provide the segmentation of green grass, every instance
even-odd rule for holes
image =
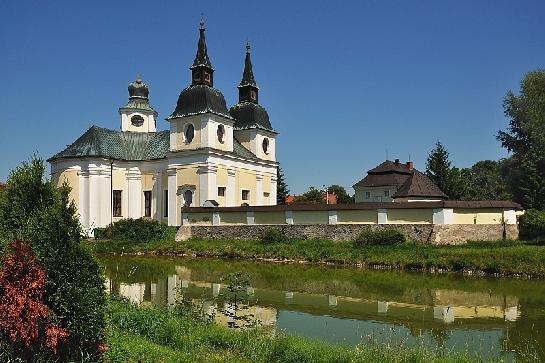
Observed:
[[[149,307],[139,307],[117,298],[111,298],[108,305],[109,330],[108,335],[108,349],[105,362],[329,362],[466,362],[473,362],[476,358],[470,359],[467,355],[446,353],[437,354],[421,348],[393,347],[374,345],[361,345],[354,349],[337,346],[304,338],[270,334],[254,330],[239,332],[182,313],[178,310],[168,310]]]
[[[359,265],[371,268],[391,268],[409,270],[436,271],[470,271],[507,276],[521,276],[538,278],[545,277],[545,246],[518,241],[474,242],[458,246],[438,246],[409,242],[391,246],[358,246],[353,243],[346,243],[315,239],[291,241],[265,244],[251,240],[211,240],[191,239],[184,242],[176,242],[172,239],[158,242],[142,243],[109,240],[89,241],[88,244],[92,251],[97,254],[116,253],[174,255],[188,255],[200,257],[210,257],[248,259],[268,259],[280,261],[304,261],[312,263],[325,263],[345,265]]]

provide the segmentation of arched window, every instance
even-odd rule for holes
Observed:
[[[188,124],[185,129],[184,136],[185,142],[187,143],[191,143],[194,138],[194,136],[195,132],[194,127],[192,124]]]
[[[191,190],[186,190],[183,194],[184,202],[184,206],[188,207],[191,206],[192,202],[193,195]]]
[[[217,128],[217,137],[219,142],[222,143],[224,142],[225,129],[224,126],[220,124]]]

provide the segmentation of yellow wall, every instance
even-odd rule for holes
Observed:
[[[220,223],[223,224],[246,224],[247,220],[247,216],[246,212],[227,212],[223,213],[220,213]]]
[[[254,212],[254,223],[257,224],[286,224],[285,212]]]
[[[388,224],[431,224],[433,221],[433,209],[388,209],[387,214]]]
[[[237,169],[236,174],[236,196],[235,200],[236,205],[240,205],[243,203],[247,203],[250,205],[255,205],[256,201],[256,172],[251,170],[243,169]],[[242,200],[242,189],[250,190],[250,196],[249,200]]]
[[[453,224],[474,224],[476,219],[476,224],[497,224],[501,223],[503,215],[503,210],[495,208],[488,208],[484,209],[453,209]]]
[[[337,213],[337,224],[359,224],[361,223],[366,224],[377,224],[377,210],[339,210]]]
[[[293,211],[293,218],[294,224],[328,224],[328,211]]]
[[[57,175],[55,178],[57,186],[61,186],[66,180],[71,188],[70,197],[74,202],[79,209],[79,179],[78,170],[74,169],[67,169]]]
[[[201,213],[189,213],[188,218],[190,224],[193,225],[211,225],[212,223],[212,213],[210,212],[206,213],[205,212]]]

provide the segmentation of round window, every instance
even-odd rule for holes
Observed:
[[[194,133],[195,133],[194,127],[192,124],[188,124],[186,127],[184,134],[186,144],[187,143],[191,143],[194,137]]]
[[[224,142],[225,129],[223,125],[218,125],[217,130],[217,137],[219,142],[222,143]]]
[[[262,147],[265,154],[268,154],[269,150],[269,140],[268,138],[264,138],[262,143]]]
[[[142,116],[138,115],[135,115],[131,117],[131,124],[134,126],[138,127],[142,126],[144,122],[144,118]]]

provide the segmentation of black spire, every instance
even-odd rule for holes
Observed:
[[[205,38],[205,33],[204,20],[201,16],[200,27],[200,34],[198,43],[198,47],[195,59],[190,69],[192,70],[192,85],[202,84],[210,86],[213,86],[213,74],[214,70],[211,63],[207,52],[207,48]]]
[[[258,89],[253,73],[252,66],[250,54],[250,46],[247,42],[246,47],[245,65],[242,78],[240,83],[238,87],[239,89],[239,102],[251,102],[258,103]]]

